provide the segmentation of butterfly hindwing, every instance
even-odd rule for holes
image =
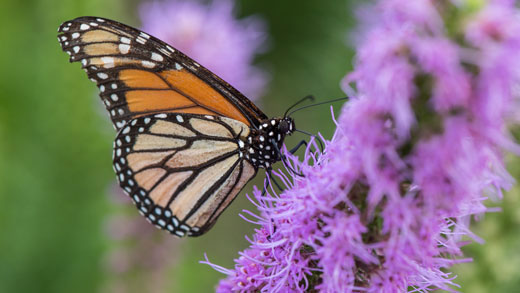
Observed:
[[[258,108],[239,92],[227,83],[182,53],[161,41],[143,32],[112,20],[93,17],[81,17],[64,23],[60,26],[58,38],[64,51],[69,54],[71,62],[79,61],[91,80],[95,82],[99,88],[101,97],[116,128],[121,129],[125,123],[134,118],[148,114],[170,112],[200,114],[228,117],[242,122],[250,127],[258,126],[261,121],[267,118]]]
[[[256,175],[256,168],[243,158],[238,141],[245,138],[249,133],[249,127],[242,122],[223,117],[204,115],[177,113],[162,113],[139,117],[132,120],[120,130],[114,144],[114,166],[121,186],[131,197],[142,214],[158,227],[178,236],[188,235],[193,236],[201,235],[210,228],[221,213],[231,202],[248,181]]]

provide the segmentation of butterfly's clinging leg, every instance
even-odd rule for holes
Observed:
[[[277,152],[278,156],[280,157],[282,162],[286,168],[294,174],[301,177],[304,177],[304,175],[296,171],[288,164],[286,156],[282,154],[278,146],[274,140],[271,140],[271,142]]]
[[[299,132],[307,135],[311,137],[314,137],[317,141],[320,147],[321,154],[322,153],[324,152],[324,148],[323,141],[316,135],[301,130],[295,129],[296,132]]]
[[[269,180],[273,182],[276,187],[281,191],[285,190],[280,186],[280,185],[275,179],[272,175],[272,169],[269,169],[268,172]]]
[[[296,150],[297,152],[299,148],[303,145],[305,145],[306,148],[308,144],[306,140],[303,140],[299,142],[295,147],[288,151],[292,154],[296,153]]]
[[[263,196],[266,194],[267,190],[269,187],[272,181],[277,188],[281,191],[283,191],[283,188],[281,188],[280,184],[276,181],[272,175],[272,170],[270,167],[267,171],[267,177],[266,175],[267,180],[267,184],[264,184],[264,187],[261,195]]]

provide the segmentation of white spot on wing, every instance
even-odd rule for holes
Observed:
[[[102,57],[101,60],[104,63],[104,67],[107,68],[111,68],[115,66],[114,62],[114,58],[112,57]]]
[[[158,61],[160,62],[164,60],[163,56],[154,52],[152,52],[151,59],[156,60],[154,61]]]
[[[109,76],[105,73],[101,72],[97,74],[98,77],[102,79],[107,79],[108,77]]]
[[[120,41],[125,44],[130,44],[131,42],[131,40],[129,38],[125,37],[121,37]]]
[[[122,54],[126,54],[128,53],[130,49],[130,45],[126,44],[120,44],[119,47],[119,49]]]
[[[183,117],[181,115],[177,115],[176,118],[179,123],[180,123],[184,122]]]
[[[158,118],[166,118],[167,116],[167,115],[163,113],[161,114],[156,114],[155,117]]]
[[[155,63],[149,61],[143,60],[142,63],[143,66],[147,68],[151,68],[155,67]]]
[[[78,46],[74,46],[76,47],[73,47],[74,52],[77,53],[80,51],[80,47]]]
[[[143,44],[147,43],[146,42],[146,39],[142,38],[144,37],[138,36],[136,39],[137,42]]]
[[[175,67],[177,70],[181,70],[183,68],[179,63],[175,63]]]
[[[87,24],[81,24],[80,29],[81,30],[87,30],[91,27]]]
[[[80,34],[78,33],[73,33],[72,36],[73,39],[75,39],[79,38]]]

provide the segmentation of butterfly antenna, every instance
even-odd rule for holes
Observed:
[[[313,95],[308,95],[298,101],[294,104],[288,108],[284,114],[284,118],[287,117],[287,113],[293,108],[299,104],[307,100],[309,100],[314,101],[315,99]]]
[[[350,98],[348,97],[342,97],[344,98],[340,98],[326,101],[309,105],[303,106],[294,110],[288,114],[286,113],[289,111],[286,111],[285,117],[291,116],[292,114],[303,109],[320,105],[332,103],[338,101],[347,100]],[[292,108],[299,103],[299,102],[297,103],[290,108]]]

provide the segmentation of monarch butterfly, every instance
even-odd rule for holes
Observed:
[[[255,176],[259,168],[270,170],[273,163],[281,160],[280,149],[285,137],[295,130],[294,122],[290,117],[274,118],[270,119],[247,98],[223,80],[187,56],[158,39],[138,30],[115,21],[97,17],[81,17],[63,23],[58,30],[58,39],[64,51],[70,55],[70,62],[80,62],[90,79],[97,84],[103,102],[118,133],[113,146],[113,165],[120,185],[132,199],[140,212],[154,225],[179,237],[201,235],[209,230],[226,207],[230,204],[247,182]]]

